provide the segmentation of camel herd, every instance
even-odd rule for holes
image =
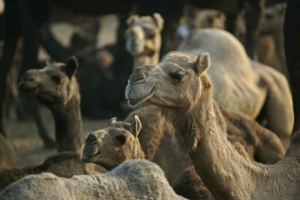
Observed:
[[[15,154],[11,141],[0,136],[0,148],[8,150],[0,156],[0,200],[17,199],[126,199],[269,199],[300,199],[299,185],[300,163],[299,159],[300,145],[300,131],[296,132],[292,135],[294,119],[292,96],[286,74],[267,65],[249,58],[240,41],[224,29],[224,17],[211,11],[196,19],[187,37],[182,40],[176,50],[160,56],[162,40],[161,35],[165,21],[158,12],[150,16],[133,15],[127,19],[128,28],[125,33],[127,51],[134,57],[133,71],[128,80],[124,95],[132,111],[123,119],[119,121],[113,115],[106,125],[91,133],[83,141],[82,120],[80,105],[81,95],[76,75],[80,67],[76,57],[72,56],[65,63],[45,61],[42,69],[32,69],[25,72],[19,83],[19,89],[45,105],[51,112],[55,124],[56,154],[35,165],[20,168],[12,167]],[[206,20],[207,16],[218,21],[209,20],[210,24],[205,23],[205,28],[198,28],[197,24]],[[278,16],[279,7],[274,10]],[[272,12],[267,10],[266,17]]]

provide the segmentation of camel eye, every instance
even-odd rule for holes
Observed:
[[[155,32],[153,30],[146,28],[144,28],[145,34],[148,39],[151,39],[155,37]]]
[[[51,79],[57,84],[59,84],[61,81],[61,77],[57,75],[53,75],[52,77],[51,75]]]
[[[124,145],[126,141],[127,138],[126,135],[122,135],[124,134],[115,136],[116,140],[122,145]]]
[[[185,75],[185,73],[181,71],[179,72],[171,73],[170,76],[171,78],[178,82],[182,81]]]

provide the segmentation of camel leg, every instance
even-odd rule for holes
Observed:
[[[15,2],[11,1],[5,1],[4,19],[5,17],[4,26],[4,41],[3,52],[0,61],[0,132],[6,137],[8,137],[8,132],[6,127],[7,101],[9,89],[8,85],[9,83],[9,75],[11,71],[12,66],[12,62],[14,57],[18,42],[20,38],[21,32],[21,27],[19,22],[19,18]]]
[[[28,70],[37,67],[37,62],[39,43],[39,34],[38,30],[41,25],[45,23],[45,19],[40,22],[37,22],[36,16],[33,15],[33,11],[34,7],[24,1],[19,1],[19,7],[20,19],[24,36],[23,43],[23,58],[21,67],[20,76],[21,76]],[[41,114],[39,110],[39,107],[35,100],[30,100],[28,105],[30,109],[29,110],[33,117],[38,128],[38,132],[40,136],[43,141],[46,148],[49,147],[51,148],[56,146],[54,140],[50,137],[48,132],[42,120]],[[39,9],[39,7],[34,9]]]
[[[264,6],[262,2],[263,1],[256,0],[258,1],[252,1],[248,2],[248,6],[246,6],[246,30],[245,46],[247,53],[250,58],[254,58],[254,54],[256,43],[258,39],[259,33],[259,24]]]
[[[284,33],[285,39],[284,38],[285,44],[286,64],[290,79],[291,88],[293,99],[293,108],[295,117],[294,120],[294,126],[293,130],[296,131],[300,129],[300,58],[299,60],[300,54],[300,40],[299,36],[300,32],[300,2],[297,0],[288,0],[285,15]]]

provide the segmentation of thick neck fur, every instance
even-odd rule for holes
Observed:
[[[130,159],[145,159],[145,155],[140,144],[139,140],[137,139],[133,140],[130,142],[132,143],[130,153]]]
[[[52,105],[47,105],[50,109],[52,113],[55,123],[55,134],[57,145],[57,151],[60,152],[65,151],[69,151],[81,153],[82,143],[83,145],[82,138],[82,122],[80,106],[80,99],[79,95],[75,95],[68,100],[65,104],[59,103]]]

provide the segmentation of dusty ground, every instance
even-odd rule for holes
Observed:
[[[47,150],[42,148],[42,142],[39,138],[38,134],[37,129],[33,120],[19,121],[16,119],[14,110],[11,108],[8,123],[8,129],[12,140],[17,150],[17,154],[14,166],[24,166],[38,163],[45,159],[46,157],[55,153],[55,149]],[[101,22],[102,29],[98,36],[98,46],[101,46],[112,43],[116,40],[114,35],[117,25],[116,16],[110,15],[98,20]],[[57,23],[51,27],[54,34],[60,42],[64,45],[68,45],[71,34],[78,28],[67,23]],[[92,131],[100,129],[106,125],[107,120],[89,120],[83,119],[83,130],[84,134],[83,137],[85,139],[86,135]],[[54,123],[50,111],[46,108],[42,109],[43,116],[43,120],[46,122],[47,128],[54,139]],[[39,55],[40,59],[45,59],[50,57],[41,49]]]

